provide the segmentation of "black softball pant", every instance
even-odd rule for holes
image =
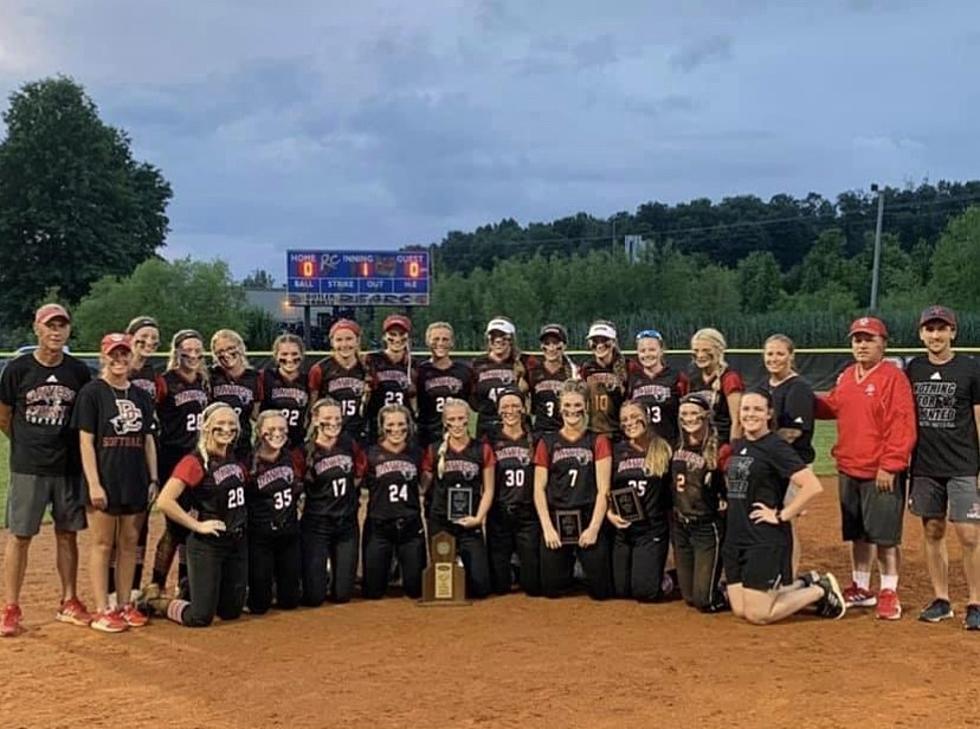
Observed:
[[[540,522],[533,506],[529,504],[509,505],[494,503],[487,517],[487,546],[492,589],[499,594],[506,594],[511,591],[512,583],[511,558],[516,553],[519,562],[518,579],[521,589],[528,595],[537,596],[541,594],[540,557],[541,531]]]
[[[422,593],[422,573],[426,563],[426,547],[422,521],[419,516],[404,519],[377,520],[369,518],[365,521],[364,536],[362,593],[366,599],[378,599],[383,597],[387,591],[393,555],[397,555],[402,575],[403,592],[410,598],[420,598]]]
[[[577,545],[564,545],[556,549],[549,549],[542,539],[540,547],[541,589],[543,595],[550,598],[559,597],[572,587],[575,561],[577,557],[583,567],[587,592],[594,599],[601,600],[610,598],[613,593],[611,574],[610,538],[605,528],[601,528],[596,543],[589,548],[582,548]]]
[[[205,627],[211,624],[216,614],[223,620],[234,620],[240,616],[245,599],[248,555],[246,539],[242,536],[229,536],[215,537],[191,534],[186,543],[191,600],[180,615],[180,622],[187,627]]]
[[[285,610],[293,609],[298,606],[300,599],[301,553],[301,538],[298,530],[286,533],[256,531],[250,532],[248,543],[249,564],[248,568],[249,586],[247,603],[251,613],[257,615],[265,614],[272,605],[274,588],[277,608]]]
[[[483,532],[481,528],[465,528],[440,519],[432,519],[428,521],[430,538],[441,532],[446,532],[452,535],[456,542],[457,555],[462,559],[465,572],[466,596],[471,599],[487,598],[491,591],[491,581],[488,554]]]
[[[670,542],[669,537],[669,527],[666,521],[634,523],[624,529],[616,529],[613,537],[612,552],[612,571],[615,596],[622,598],[633,598],[642,602],[650,602],[662,598],[662,580]]]
[[[712,612],[724,608],[725,599],[719,587],[722,565],[722,549],[725,533],[725,526],[723,517],[708,516],[687,518],[675,513],[672,529],[675,563],[680,589],[685,602],[703,611]]]
[[[355,517],[347,518],[313,514],[306,512],[301,521],[302,571],[302,604],[315,607],[322,605],[329,595],[332,602],[343,603],[350,602],[355,583],[359,550],[359,530]],[[330,565],[329,591],[327,568],[328,558]]]

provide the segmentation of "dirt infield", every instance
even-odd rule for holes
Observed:
[[[159,620],[146,629],[114,637],[58,623],[52,618],[57,595],[51,527],[34,544],[24,600],[26,634],[0,643],[0,724],[4,727],[113,727],[154,723],[162,727],[645,727],[678,725],[707,727],[976,726],[980,720],[980,637],[961,630],[964,589],[955,537],[950,539],[951,579],[957,619],[935,626],[918,623],[914,616],[930,595],[922,558],[919,523],[907,516],[902,593],[907,616],[897,623],[877,623],[868,612],[855,610],[835,624],[804,616],[759,629],[725,616],[701,616],[677,602],[646,606],[620,601],[597,604],[581,596],[552,602],[515,595],[463,608],[421,609],[403,598],[275,614],[194,631]],[[839,542],[835,488],[830,488],[801,522],[805,565],[847,574],[846,551]],[[86,542],[82,537],[82,596],[87,595]]]

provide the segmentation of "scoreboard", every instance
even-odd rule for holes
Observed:
[[[293,305],[358,306],[427,306],[430,302],[430,259],[428,251],[349,251],[327,250],[288,250],[287,255],[287,287],[289,303]]]

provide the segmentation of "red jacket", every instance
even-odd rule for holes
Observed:
[[[863,380],[858,381],[856,364],[849,365],[840,376],[834,388],[825,396],[818,396],[816,402],[816,418],[838,420],[838,439],[831,452],[841,472],[854,477],[865,479],[875,478],[878,468],[895,474],[907,468],[917,438],[915,408],[911,387],[908,379],[900,369],[890,362],[882,361],[866,373]]]

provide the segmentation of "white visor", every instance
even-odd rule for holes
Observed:
[[[594,323],[590,328],[588,332],[587,339],[591,339],[597,337],[603,337],[614,340],[617,339],[617,332],[612,326],[602,323]]]
[[[486,330],[486,334],[489,334],[494,331],[498,331],[510,336],[514,336],[516,332],[515,326],[509,321],[505,319],[497,318],[490,321],[487,325]]]

